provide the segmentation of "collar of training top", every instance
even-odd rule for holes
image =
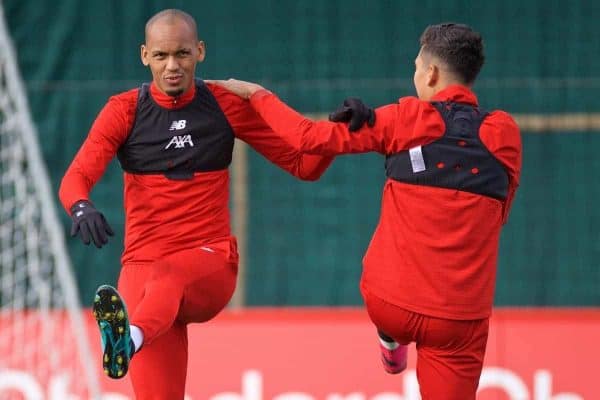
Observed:
[[[464,103],[473,105],[478,106],[478,100],[476,96],[468,87],[461,85],[457,84],[453,84],[448,86],[437,93],[433,96],[431,100],[432,102],[437,101],[450,101],[458,103]]]

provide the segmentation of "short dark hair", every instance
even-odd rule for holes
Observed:
[[[465,24],[446,23],[434,25],[428,26],[420,37],[420,41],[423,51],[438,58],[447,65],[453,74],[465,84],[470,84],[474,82],[484,63],[483,42],[480,34]]]

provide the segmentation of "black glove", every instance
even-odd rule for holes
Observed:
[[[375,111],[371,108],[367,106],[358,98],[348,98],[344,100],[343,105],[334,112],[329,115],[329,120],[333,122],[349,122],[349,131],[354,132],[361,128],[366,122],[369,127],[372,127],[375,123]]]
[[[107,234],[113,237],[114,233],[108,224],[103,214],[98,211],[94,207],[89,201],[82,200],[75,203],[71,208],[72,227],[70,233],[71,236],[79,235],[84,244],[90,245],[90,238],[92,239],[96,247],[100,248],[108,242]]]

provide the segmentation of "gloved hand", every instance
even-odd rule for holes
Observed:
[[[358,98],[348,98],[344,100],[343,105],[334,112],[329,115],[329,120],[333,122],[349,122],[349,131],[354,132],[361,128],[366,122],[370,128],[375,124],[375,111],[371,108],[367,106]]]
[[[82,200],[75,203],[71,208],[72,227],[70,233],[71,236],[79,236],[85,245],[90,245],[90,237],[98,249],[108,242],[107,234],[112,237],[115,234],[108,224],[103,214],[96,210],[90,201]]]

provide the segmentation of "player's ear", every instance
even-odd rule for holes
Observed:
[[[140,47],[140,55],[142,63],[144,66],[148,66],[149,64],[148,50],[147,49],[144,43]]]
[[[197,44],[197,52],[198,50],[197,62],[203,62],[206,54],[206,50],[205,45],[203,41],[198,41]]]
[[[431,87],[435,86],[438,82],[440,77],[439,75],[440,73],[440,69],[438,65],[432,62],[431,62],[427,68],[427,84],[430,88]]]

